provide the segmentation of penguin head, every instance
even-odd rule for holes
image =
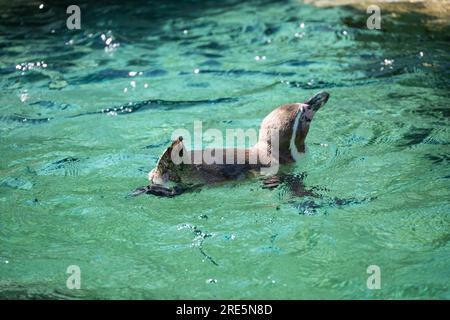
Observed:
[[[278,131],[278,150],[278,154],[280,163],[285,163],[297,160],[301,153],[305,151],[305,140],[308,133],[310,124],[315,114],[328,100],[330,95],[326,92],[320,92],[309,99],[301,103],[292,103],[283,105],[272,111],[262,122],[259,135],[258,148],[265,148],[274,144],[270,141],[272,140],[271,132]],[[275,151],[271,149],[272,154]]]

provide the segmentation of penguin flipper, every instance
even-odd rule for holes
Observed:
[[[315,192],[315,187],[307,189],[303,181],[306,176],[306,173],[299,174],[283,174],[271,176],[263,179],[262,182],[263,183],[262,188],[265,189],[274,189],[281,186],[287,189],[293,195],[299,197],[303,197],[307,196],[315,198],[321,198],[321,195]]]
[[[277,187],[282,183],[282,179],[280,176],[274,175],[275,176],[270,176],[262,180],[262,188],[265,189],[273,189]]]
[[[173,197],[181,194],[186,190],[177,186],[171,188],[156,184],[152,184],[144,187],[138,188],[130,195],[133,196],[138,196],[142,194],[151,194],[156,196],[165,197]]]

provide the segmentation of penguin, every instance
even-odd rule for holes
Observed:
[[[270,176],[276,174],[279,166],[299,161],[301,154],[305,152],[305,142],[311,122],[316,112],[328,101],[330,94],[326,92],[319,92],[303,103],[290,103],[279,106],[264,118],[261,124],[257,143],[249,148],[231,148],[196,150],[187,151],[181,136],[174,140],[159,158],[154,168],[148,174],[149,185],[135,190],[131,195],[148,194],[171,197],[178,195],[186,191],[191,191],[204,185],[216,183],[224,181],[242,179],[258,175]],[[211,155],[215,159],[214,163],[205,159],[204,154]],[[193,161],[193,159],[200,159],[200,161]]]

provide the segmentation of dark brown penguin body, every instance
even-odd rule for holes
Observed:
[[[190,186],[209,184],[229,180],[241,179],[259,174],[264,170],[279,164],[286,164],[296,161],[301,153],[305,151],[305,141],[309,128],[310,123],[316,111],[328,101],[329,94],[325,92],[320,92],[304,103],[293,103],[282,105],[275,109],[263,120],[260,128],[258,141],[253,147],[246,149],[224,149],[186,150],[181,137],[172,142],[159,159],[154,169],[149,172],[150,185],[136,190],[135,194],[146,193],[169,196],[177,195]],[[213,156],[216,161],[212,163],[204,159],[204,153]],[[192,161],[199,158],[201,161]]]

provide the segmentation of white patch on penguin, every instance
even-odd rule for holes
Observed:
[[[292,158],[296,161],[300,158],[301,154],[298,150],[296,144],[295,145],[295,140],[298,128],[299,121],[303,110],[303,105],[299,103],[299,106],[297,114],[294,122],[292,135],[290,141],[290,150]]]
[[[163,185],[163,186],[168,184],[167,183],[169,179],[169,175],[167,172],[165,173],[161,176],[156,169],[154,169],[149,172],[148,177],[149,181],[154,184]]]

